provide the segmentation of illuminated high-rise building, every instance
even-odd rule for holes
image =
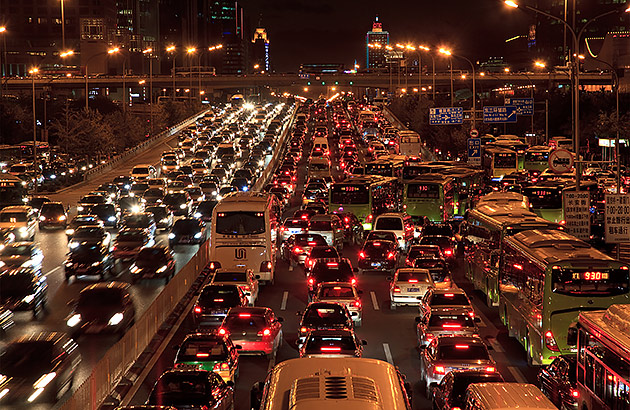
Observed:
[[[269,53],[269,40],[265,28],[259,27],[255,29],[255,30],[252,42],[252,63],[254,68],[254,72],[269,72],[271,68],[270,56]]]
[[[386,54],[387,52],[386,46],[389,45],[389,32],[382,30],[382,25],[377,16],[372,26],[372,30],[367,32],[366,37],[366,66],[368,70],[375,70],[387,68]]]

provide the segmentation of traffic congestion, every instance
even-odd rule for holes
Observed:
[[[323,99],[220,106],[179,134],[176,147],[162,152],[159,163],[134,165],[129,174],[118,176],[82,196],[73,206],[35,196],[27,205],[11,205],[0,210],[4,244],[0,252],[0,293],[3,305],[0,325],[8,337],[0,365],[0,407],[48,405],[72,395],[74,381],[91,342],[130,330],[143,307],[137,308],[138,293],[158,292],[179,273],[181,254],[192,255],[208,241],[206,265],[199,268],[209,277],[191,299],[182,319],[128,394],[117,404],[119,409],[282,409],[326,405],[342,408],[443,409],[553,408],[586,410],[630,408],[630,338],[630,273],[628,264],[613,257],[613,249],[605,240],[605,200],[614,171],[588,166],[578,187],[574,174],[550,171],[549,156],[567,142],[552,138],[550,146],[531,146],[515,135],[483,136],[480,165],[438,159],[418,134],[405,128],[387,109],[363,99]],[[80,290],[54,324],[46,319],[51,290],[43,266],[47,256],[37,244],[52,235],[68,249],[59,269],[63,282],[56,289],[80,284]],[[583,240],[574,235],[564,204],[565,192],[586,191],[590,198],[590,235]],[[47,320],[46,331],[32,331],[23,322]]]

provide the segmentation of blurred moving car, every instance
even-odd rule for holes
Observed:
[[[65,228],[68,221],[68,216],[66,210],[61,202],[52,202],[48,201],[41,204],[41,208],[39,210],[39,228],[44,229],[52,227],[59,228]]]
[[[28,268],[18,268],[16,269],[0,269],[0,303],[4,308],[14,312],[21,311],[32,310],[34,318],[37,318],[45,311],[47,302],[47,281],[45,276],[39,271]]]
[[[139,251],[133,263],[129,268],[132,283],[145,279],[150,279],[163,278],[166,285],[175,274],[176,265],[173,252],[164,246],[153,246],[143,248]]]
[[[234,408],[234,394],[232,381],[226,382],[217,374],[211,371],[196,369],[173,369],[166,371],[159,377],[152,390],[146,403],[150,405],[160,405],[173,406],[179,409],[206,409],[229,410]]]
[[[239,375],[239,356],[238,349],[240,346],[234,344],[228,335],[220,335],[216,333],[194,333],[186,335],[180,346],[176,346],[177,351],[174,363],[175,368],[196,368],[204,370],[213,371],[221,376],[224,381],[230,381],[234,382]]]

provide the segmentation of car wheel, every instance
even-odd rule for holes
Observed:
[[[356,327],[361,327],[362,325],[362,319],[360,319],[356,321],[355,324]]]

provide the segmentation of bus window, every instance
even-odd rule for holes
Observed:
[[[217,214],[216,228],[216,232],[220,234],[231,235],[245,235],[260,234],[265,232],[265,226],[264,213],[258,212],[232,211],[234,212],[222,212]]]

